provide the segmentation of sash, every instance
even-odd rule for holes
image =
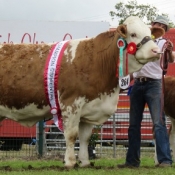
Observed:
[[[46,61],[44,72],[44,84],[46,97],[50,106],[50,111],[53,116],[54,121],[55,125],[59,128],[60,131],[63,131],[63,123],[61,113],[60,106],[58,102],[58,96],[57,92],[58,80],[60,69],[61,62],[64,51],[67,46],[68,42],[69,41],[63,41],[59,42],[54,45],[53,46],[50,52]]]

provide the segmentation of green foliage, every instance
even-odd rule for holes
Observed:
[[[96,143],[99,139],[99,134],[101,127],[102,126],[95,126],[92,132],[92,134],[89,140],[89,145],[94,146],[95,148]]]
[[[129,3],[127,4],[120,2],[115,5],[116,11],[110,11],[109,13],[113,20],[115,16],[116,17],[119,19],[119,24],[122,24],[125,20],[128,17],[132,15],[133,16],[137,16],[141,19],[147,24],[149,24],[154,20],[156,16],[161,15],[165,16],[169,19],[168,15],[167,14],[163,14],[159,13],[158,9],[155,7],[148,4],[147,5],[139,4],[138,4],[136,0],[132,0],[127,2]],[[170,27],[174,27],[174,26],[173,22],[169,20],[170,24]]]

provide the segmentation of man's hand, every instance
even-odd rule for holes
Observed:
[[[166,50],[170,52],[174,51],[173,50],[173,44],[169,39],[167,42],[167,46]]]
[[[130,76],[130,83],[133,79],[133,73],[131,73]]]
[[[168,56],[168,62],[172,63],[173,61],[174,63],[175,57],[175,52],[173,52],[173,44],[169,39],[167,42],[167,46],[165,52],[167,52]]]

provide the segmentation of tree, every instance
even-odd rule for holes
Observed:
[[[156,16],[161,15],[165,16],[169,19],[168,15],[166,14],[162,14],[158,13],[158,9],[156,7],[149,5],[139,5],[136,0],[132,0],[127,3],[129,4],[125,4],[122,2],[116,4],[115,7],[117,11],[118,12],[111,11],[109,12],[111,17],[114,19],[114,17],[120,18],[119,19],[119,24],[122,24],[125,20],[128,17],[132,15],[133,16],[137,16],[143,20],[146,24],[150,24],[155,18]],[[170,27],[174,27],[174,26],[173,22],[169,20],[170,24]]]

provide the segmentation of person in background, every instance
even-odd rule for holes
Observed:
[[[153,123],[153,130],[155,137],[157,158],[158,160],[158,167],[172,167],[172,160],[168,135],[165,120],[165,115],[163,109],[164,99],[162,91],[163,90],[162,83],[163,71],[160,65],[160,59],[154,62],[149,62],[142,67],[138,72],[134,72],[131,76],[131,80],[134,79],[134,83],[130,93],[130,109],[129,116],[130,114],[128,134],[129,143],[128,150],[126,156],[126,160],[124,164],[119,164],[117,168],[136,167],[140,167],[140,158],[141,136],[141,123],[143,118],[143,114],[146,103],[147,103],[151,116]],[[159,27],[163,28],[167,33],[169,26],[168,20],[163,16],[158,16],[151,24],[152,27]],[[166,51],[168,54],[169,62],[173,62],[175,57],[175,53],[173,51],[173,44],[170,42],[168,42]],[[155,40],[160,49],[162,49],[167,40],[161,37]]]

